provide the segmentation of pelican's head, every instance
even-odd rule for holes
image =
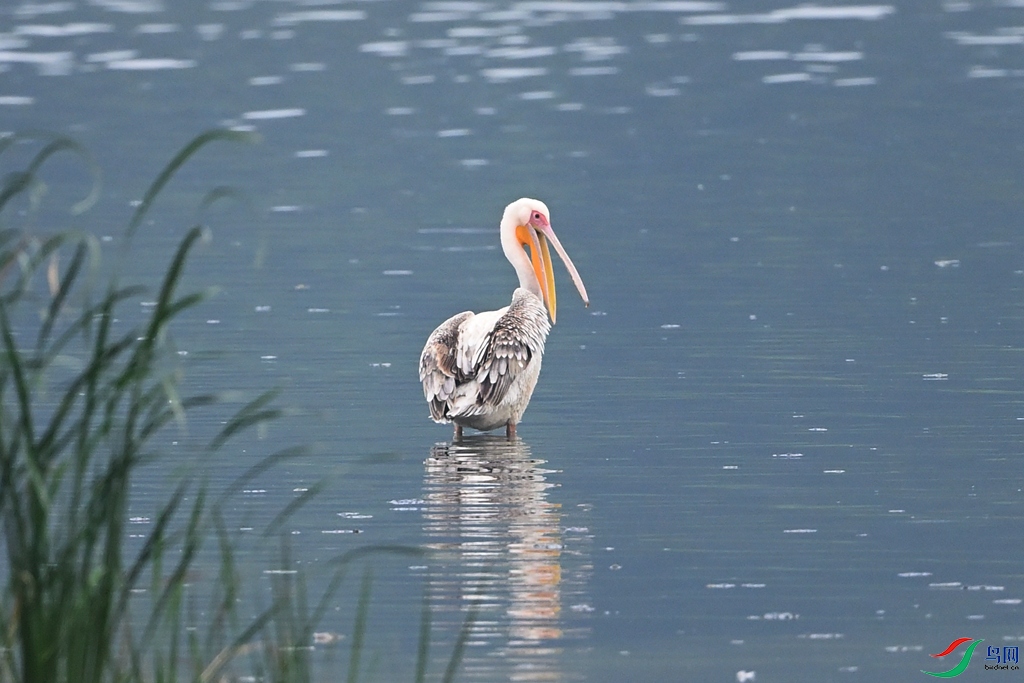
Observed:
[[[550,212],[544,203],[536,199],[522,198],[506,206],[502,221],[503,242],[506,246],[506,255],[516,268],[520,276],[521,286],[532,285],[532,282],[524,282],[524,277],[531,269],[536,281],[536,287],[527,287],[541,296],[548,310],[552,323],[556,320],[556,304],[555,283],[551,258],[548,247],[548,240],[553,245],[566,267],[585,304],[589,307],[589,299],[582,281],[569,256],[561,245],[550,224]],[[511,253],[504,234],[514,235],[515,244]],[[526,249],[530,252],[526,258]]]

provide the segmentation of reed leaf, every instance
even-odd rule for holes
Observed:
[[[126,234],[126,241],[130,241],[139,226],[156,198],[178,170],[197,152],[206,145],[217,140],[251,143],[257,142],[259,138],[255,133],[218,129],[203,132],[180,150],[164,168],[146,191],[136,210],[130,220]]]
[[[372,571],[368,568],[364,573],[360,589],[353,629],[351,649],[347,679],[348,683],[356,683],[358,679],[359,666],[366,628],[366,623],[369,611],[369,604],[372,582]]]
[[[234,540],[223,525],[225,507],[245,486],[283,462],[308,452],[301,448],[285,448],[259,460],[214,495],[201,475],[176,476],[153,508],[144,533],[130,534],[128,511],[141,503],[130,495],[141,468],[159,458],[159,439],[175,426],[184,431],[193,412],[224,403],[227,395],[215,392],[180,395],[181,370],[168,337],[174,321],[210,296],[210,290],[180,293],[189,257],[207,233],[197,224],[186,231],[167,264],[147,317],[127,330],[115,325],[119,310],[148,290],[119,284],[116,269],[99,296],[92,291],[101,249],[94,236],[71,231],[35,238],[13,229],[0,229],[0,483],[0,551],[5,554],[0,583],[0,681],[15,683],[170,683],[185,680],[208,682],[237,679],[243,655],[258,652],[262,663],[253,665],[262,678],[283,683],[311,681],[314,630],[333,606],[353,563],[377,557],[423,557],[425,549],[398,545],[372,545],[350,550],[330,563],[327,587],[309,606],[303,577],[286,574],[272,578],[272,605],[249,620],[238,616],[244,568],[236,562]],[[16,140],[35,139],[42,145],[24,168],[0,179],[0,212],[16,196],[32,191],[43,168],[59,153],[70,152],[85,160],[94,180],[90,194],[71,208],[73,213],[89,207],[98,197],[101,176],[91,156],[76,142],[63,136],[35,132],[0,138],[0,158]],[[275,390],[260,393],[237,409],[212,436],[200,435],[194,456],[206,460],[241,434],[281,415]],[[126,246],[171,178],[201,149],[214,141],[254,141],[250,134],[215,129],[197,136],[176,154],[148,187],[126,226]],[[347,674],[350,683],[374,672],[374,654],[368,653],[373,571],[367,565],[358,588]],[[219,565],[203,632],[186,627],[192,612],[189,580],[213,535]],[[427,678],[431,616],[427,594],[423,595],[414,680],[421,683]],[[325,487],[318,481],[294,498],[269,522],[267,533],[283,535],[283,525]],[[475,616],[470,610],[444,673],[445,682],[454,680]],[[220,200],[246,197],[228,187],[215,187],[200,202],[199,213]],[[23,334],[24,305],[43,312],[32,335]]]
[[[99,197],[102,185],[102,171],[87,148],[72,138],[47,131],[36,130],[18,133],[0,138],[0,155],[6,152],[15,142],[31,140],[49,141],[35,156],[26,170],[10,174],[0,188],[0,212],[10,199],[28,190],[33,184],[40,169],[49,158],[61,151],[69,151],[75,154],[86,166],[92,178],[92,185],[87,195],[72,206],[71,213],[77,215],[83,213],[93,206]]]

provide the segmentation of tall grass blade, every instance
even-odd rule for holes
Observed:
[[[283,461],[295,458],[308,453],[308,449],[304,447],[290,447],[267,456],[240,475],[227,486],[222,495],[223,501],[228,499],[242,490],[257,477]]]
[[[250,624],[230,645],[219,652],[202,671],[198,677],[199,683],[205,683],[215,680],[227,664],[239,654],[243,652],[259,633],[266,629],[281,608],[275,604],[258,615]]]
[[[372,582],[372,573],[369,568],[364,573],[360,590],[353,629],[348,672],[347,683],[357,683],[360,660],[365,636]]]
[[[248,209],[252,210],[252,204],[248,196],[236,188],[228,186],[218,186],[207,193],[200,202],[197,208],[197,213],[201,214],[211,206],[219,201],[226,199],[233,199],[237,201]]]
[[[220,140],[237,142],[252,143],[258,141],[259,137],[253,133],[220,129],[213,129],[199,135],[183,147],[164,168],[146,191],[136,210],[130,220],[126,234],[126,243],[130,242],[135,232],[148,212],[154,200],[174,175],[196,152],[209,143]]]
[[[264,533],[265,537],[271,535],[278,533],[285,522],[296,512],[315,497],[323,489],[323,485],[320,481],[308,487],[286,505],[286,507],[280,511],[268,525],[267,529]]]
[[[51,301],[39,332],[36,344],[37,353],[41,350],[48,339],[66,300],[78,276],[85,259],[88,247],[85,242],[80,242],[76,248],[64,277],[60,280],[58,288]]]
[[[33,158],[26,170],[9,174],[0,190],[0,211],[14,197],[28,190],[34,183],[39,170],[50,157],[61,151],[70,151],[76,154],[86,165],[92,177],[92,186],[86,197],[73,205],[71,212],[75,215],[83,213],[93,206],[99,198],[102,184],[102,172],[88,149],[70,137],[43,131],[35,131],[7,136],[0,140],[0,154],[2,154],[16,142],[24,140],[34,140],[47,139],[51,141]]]
[[[429,649],[431,625],[431,609],[429,599],[425,590],[424,592],[421,610],[421,616],[419,634],[417,649],[417,655],[415,673],[415,683],[424,683],[426,674],[429,656]]]
[[[207,449],[215,452],[236,433],[254,425],[274,419],[280,416],[280,409],[267,407],[279,393],[276,389],[261,394],[241,408],[228,422],[211,442]]]
[[[187,231],[170,259],[147,317],[133,326],[117,313],[145,290],[119,286],[116,272],[97,299],[90,290],[101,250],[96,238],[68,231],[37,239],[17,230],[0,230],[0,493],[0,551],[7,556],[0,587],[0,683],[176,683],[180,680],[208,682],[239,679],[239,661],[246,652],[262,654],[253,665],[267,680],[302,683],[311,680],[314,630],[333,606],[354,562],[374,557],[422,557],[424,548],[380,544],[348,551],[330,563],[328,587],[309,606],[302,576],[272,578],[273,605],[250,619],[239,617],[243,572],[223,520],[227,503],[252,480],[306,449],[286,449],[267,456],[236,477],[214,498],[200,476],[179,476],[166,488],[167,499],[152,504],[142,533],[128,521],[141,501],[131,493],[141,467],[156,458],[158,441],[177,423],[184,429],[191,413],[226,398],[213,392],[182,396],[178,387],[181,371],[168,338],[173,321],[208,297],[208,292],[179,293],[188,259],[205,233],[198,224]],[[22,193],[34,202],[43,183],[39,173],[55,155],[68,151],[80,155],[94,171],[92,192],[71,210],[84,210],[98,197],[100,176],[93,160],[77,143],[61,136],[33,134],[42,145],[24,169],[0,179],[0,212]],[[130,220],[124,245],[128,245],[155,201],[181,167],[204,146],[215,141],[252,141],[255,136],[231,131],[207,131],[182,148],[151,183]],[[358,590],[347,675],[349,683],[376,675],[379,658],[368,650],[373,569],[366,567]],[[271,390],[243,404],[206,442],[200,456],[211,455],[244,431],[281,415]],[[414,679],[424,683],[430,661],[431,606],[424,592]],[[219,567],[212,590],[189,588],[212,533],[216,533]],[[269,522],[269,533],[280,533],[286,521],[325,486],[320,481],[295,498]],[[477,613],[468,612],[443,680],[454,680]],[[203,197],[199,212],[224,199],[245,197],[219,186]],[[43,310],[36,329],[25,335],[23,305]],[[209,611],[197,611],[192,601],[195,592],[210,600]],[[0,137],[0,156],[10,151],[13,137]],[[189,627],[194,619],[206,619],[203,630]]]
[[[476,607],[474,606],[468,611],[465,619],[454,647],[443,677],[443,683],[452,683],[454,680],[463,657],[466,645],[476,619]]]

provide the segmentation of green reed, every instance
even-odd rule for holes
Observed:
[[[128,520],[131,484],[140,467],[159,458],[159,442],[171,424],[184,424],[190,413],[222,403],[216,392],[181,397],[178,390],[180,371],[167,338],[172,322],[207,298],[207,292],[178,293],[188,257],[204,236],[202,226],[190,228],[169,260],[149,316],[133,326],[117,323],[119,311],[146,292],[141,286],[122,286],[114,274],[99,296],[92,291],[100,250],[93,236],[69,232],[33,239],[14,229],[0,229],[0,544],[6,563],[0,566],[0,682],[217,681],[236,676],[245,661],[260,680],[305,681],[314,679],[309,657],[315,627],[339,591],[350,562],[370,555],[421,552],[411,548],[371,547],[340,557],[326,592],[309,608],[302,579],[284,575],[272,584],[271,606],[245,621],[236,614],[243,574],[235,562],[235,546],[220,518],[221,505],[249,481],[300,450],[290,449],[267,457],[214,497],[200,477],[181,475],[155,511],[142,537],[129,539]],[[99,196],[99,172],[87,151],[73,140],[45,132],[22,136],[46,143],[25,168],[0,180],[0,218],[10,201],[23,196],[37,209],[42,165],[59,152],[70,152],[83,159],[94,177],[89,195],[73,207],[73,214],[86,210]],[[214,141],[251,142],[250,134],[218,130],[200,134],[171,159],[145,193],[127,227],[126,245],[169,180],[196,152]],[[215,454],[233,437],[280,415],[268,391],[241,407],[201,449],[203,458]],[[219,563],[218,578],[204,590],[211,602],[205,612],[203,629],[189,628],[190,575],[204,546],[215,544]],[[365,575],[359,591],[349,654],[348,681],[358,680],[370,599],[370,574]],[[424,680],[429,633],[429,611],[425,605],[415,680]],[[473,618],[469,615],[443,679],[453,680]],[[25,336],[25,310],[41,310],[33,340]],[[313,489],[283,510],[271,527],[276,528],[317,489]],[[19,139],[0,137],[0,157]],[[218,187],[203,200],[204,206],[227,192]]]

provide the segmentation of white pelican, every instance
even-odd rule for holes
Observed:
[[[514,267],[519,279],[519,287],[513,291],[511,304],[501,309],[474,314],[470,311],[460,313],[443,322],[429,337],[420,357],[419,374],[433,421],[440,423],[454,422],[455,439],[461,438],[463,426],[486,432],[505,425],[507,437],[512,438],[534,390],[540,372],[545,340],[556,317],[555,282],[548,242],[552,244],[564,263],[585,304],[590,304],[584,285],[572,262],[551,228],[549,210],[543,202],[534,199],[522,198],[506,206],[500,225],[500,239],[505,256]]]

